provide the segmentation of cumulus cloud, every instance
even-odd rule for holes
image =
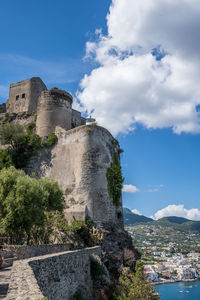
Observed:
[[[123,185],[123,187],[122,191],[126,193],[135,193],[139,192],[139,189],[135,186],[131,184],[126,184],[128,185]]]
[[[157,192],[161,191],[159,190],[161,189],[165,186],[163,184],[159,184],[161,185],[158,185],[155,187],[148,189],[147,192],[152,193]]]
[[[138,215],[142,215],[140,211],[136,209],[133,209],[132,211],[133,213]]]
[[[189,220],[193,220],[200,221],[200,210],[196,208],[187,209],[183,206],[185,205],[168,205],[168,206],[158,211],[154,214],[153,218],[157,220],[164,217],[171,216],[183,217],[189,219]]]
[[[86,46],[86,57],[89,57],[99,65],[89,75],[85,75],[80,84],[80,91],[76,92],[79,99],[89,114],[92,110],[99,124],[108,128],[115,136],[120,132],[128,132],[134,129],[139,122],[147,128],[162,128],[171,127],[175,133],[179,134],[183,132],[200,133],[200,120],[195,108],[200,102],[200,88],[198,80],[200,76],[200,61],[199,57],[200,45],[199,35],[200,27],[200,7],[197,0],[164,0],[160,1],[152,0],[113,0],[107,18],[108,35],[104,35],[98,30],[98,40],[94,42],[88,42]]]
[[[160,190],[157,188],[153,188],[155,189],[151,189],[147,190],[147,192],[152,193],[154,192],[158,192]]]

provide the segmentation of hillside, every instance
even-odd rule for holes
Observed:
[[[179,230],[185,232],[200,232],[200,221],[194,221],[181,217],[172,216],[164,217],[156,221],[148,217],[142,215],[138,215],[134,213],[129,209],[127,208],[123,208],[124,225],[127,226],[133,225],[134,226],[140,224],[147,225],[147,226],[151,224],[159,228],[163,228],[168,227],[174,230]]]
[[[200,232],[200,221],[195,221],[189,220],[185,218],[179,217],[172,216],[168,217],[165,217],[153,222],[154,225],[160,225],[160,226],[173,228],[174,230],[178,230],[186,232]]]
[[[170,250],[171,249],[177,253],[187,254],[193,252],[200,253],[200,221],[194,221],[179,217],[170,216],[162,218],[156,221],[145,223],[136,224],[127,226],[127,231],[132,235],[133,242],[137,249],[142,253],[150,253],[147,255],[152,255],[153,252],[164,252],[169,251],[168,255],[171,255]]]
[[[190,220],[182,217],[172,216],[167,216],[169,217],[164,217],[160,219],[159,218],[159,222],[168,222],[180,224],[186,223],[187,222],[192,220]]]
[[[153,222],[153,219],[146,217],[142,215],[138,215],[134,213],[129,209],[127,208],[123,208],[123,212],[124,222],[125,225],[132,225],[136,224],[143,223]]]

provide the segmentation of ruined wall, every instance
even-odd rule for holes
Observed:
[[[33,77],[33,78],[15,83],[10,84],[9,98],[6,103],[6,112],[11,113],[32,112],[36,110],[37,108],[37,104],[38,98],[43,90],[46,90],[46,87],[42,81],[39,77]]]
[[[71,129],[72,101],[72,96],[68,93],[62,90],[56,89],[50,89],[52,90],[43,91],[41,95],[38,100],[37,115],[36,127],[37,129],[37,134],[43,137],[47,136],[50,134],[55,132],[55,126],[59,126],[67,130]]]
[[[32,158],[29,163],[26,170],[28,174],[35,172],[38,177],[48,176],[56,180],[62,188],[64,192],[66,204],[65,214],[67,219],[85,219],[86,216],[90,216],[94,220],[96,224],[115,224],[123,225],[123,220],[119,216],[119,212],[122,212],[121,202],[118,207],[113,204],[113,201],[108,194],[106,173],[108,168],[113,160],[113,149],[114,139],[110,133],[104,128],[97,126],[82,126],[66,131],[56,127],[56,134],[58,137],[58,143],[51,149],[45,149],[39,152],[37,157]]]
[[[29,300],[27,299],[36,300],[44,300],[46,296],[50,300],[72,300],[74,295],[77,291],[81,291],[84,300],[90,300],[92,296],[92,282],[90,268],[91,256],[95,255],[100,256],[101,254],[101,247],[94,247],[92,248],[86,248],[81,250],[71,251],[39,257],[21,261],[15,261],[11,273],[11,278],[8,293],[6,299],[9,300]]]

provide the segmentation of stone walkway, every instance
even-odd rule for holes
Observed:
[[[12,266],[8,266],[10,267],[7,267],[0,269],[0,299],[5,299],[7,294],[9,283],[11,270],[12,268]]]

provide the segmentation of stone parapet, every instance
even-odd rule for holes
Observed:
[[[44,300],[46,296],[50,300],[72,300],[75,293],[77,292],[81,292],[83,299],[92,300],[92,290],[91,267],[90,265],[91,261],[91,256],[101,256],[101,247],[93,247],[91,248],[86,248],[79,250],[64,252],[58,254],[54,254],[20,261],[15,261],[11,273],[11,278],[8,293],[6,299],[9,300]]]
[[[72,248],[72,244],[53,244],[51,245],[8,245],[4,247],[6,251],[7,252],[8,252],[12,255],[17,259],[19,260],[26,259],[38,256],[46,255],[55,253],[67,251],[71,249]]]

